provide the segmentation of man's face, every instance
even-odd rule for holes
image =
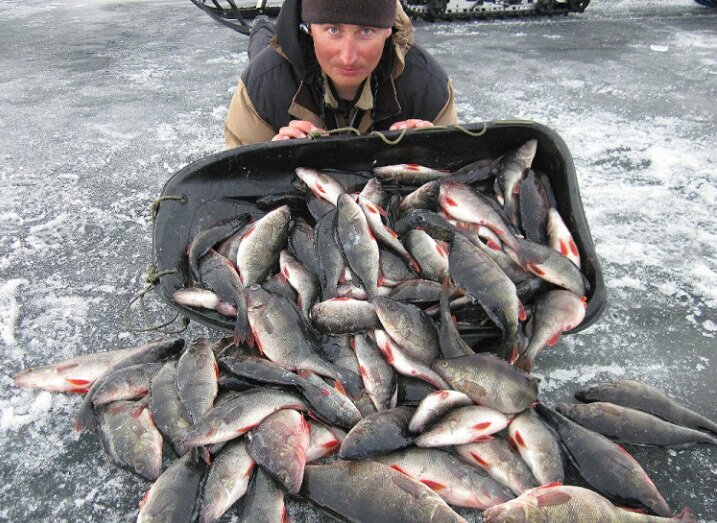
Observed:
[[[341,99],[352,100],[365,79],[369,77],[378,64],[382,54],[385,42],[392,32],[390,28],[380,28],[343,24],[311,24],[310,33],[313,39],[316,57],[323,71],[332,81]]]

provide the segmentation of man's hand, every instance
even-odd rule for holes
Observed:
[[[418,128],[433,127],[433,122],[417,119],[410,119],[403,121],[394,123],[390,128],[391,131],[398,130]]]
[[[292,120],[289,125],[280,129],[278,134],[273,137],[271,141],[277,141],[301,138],[306,138],[308,134],[317,131],[319,131],[321,135],[327,135],[326,131],[317,127],[312,123],[308,121],[298,120]]]

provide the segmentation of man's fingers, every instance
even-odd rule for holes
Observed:
[[[287,126],[280,129],[278,134],[271,140],[274,141],[290,139],[304,138],[306,137],[306,133],[300,129],[291,126]]]
[[[417,128],[421,128],[430,127],[434,126],[432,122],[419,119],[410,119],[403,121],[394,123],[390,128],[390,130],[399,130]]]
[[[287,126],[280,128],[279,133],[272,138],[272,141],[275,141],[291,139],[306,138],[310,132],[318,132],[323,135],[327,134],[325,130],[317,127],[312,123],[308,121],[296,120],[291,120]]]
[[[309,133],[320,129],[314,125],[314,124],[308,121],[297,120],[293,120],[289,123],[289,127],[301,131],[305,135]]]

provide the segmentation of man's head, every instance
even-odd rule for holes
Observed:
[[[302,0],[302,20],[310,24],[348,24],[381,28],[391,28],[394,24],[397,6],[396,0]]]
[[[363,83],[372,73],[380,61],[386,40],[391,36],[396,13],[396,0],[302,0],[302,19],[310,24],[309,32],[313,39],[315,55],[323,71],[332,81],[341,99],[352,100]]]

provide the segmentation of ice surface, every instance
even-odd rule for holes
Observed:
[[[2,521],[101,521],[110,523],[133,520],[148,483],[109,463],[96,436],[71,432],[79,397],[16,388],[11,378],[22,369],[105,349],[136,345],[156,338],[157,334],[128,331],[122,319],[125,306],[145,287],[143,277],[152,255],[150,205],[168,178],[185,165],[223,148],[223,117],[245,61],[246,38],[215,23],[186,0],[89,0],[55,1],[26,0],[0,2],[0,353],[0,443],[3,449],[0,515]],[[690,0],[594,0],[582,15],[475,22],[416,23],[416,40],[436,56],[453,79],[461,122],[518,118],[535,120],[557,131],[569,146],[578,174],[582,199],[608,287],[608,308],[599,321],[586,331],[566,337],[540,355],[536,369],[544,402],[571,401],[573,390],[595,382],[623,378],[642,379],[714,419],[717,376],[717,180],[715,144],[717,133],[717,13]],[[636,456],[674,509],[690,505],[701,521],[717,521],[715,448],[703,447],[691,450],[633,449]],[[290,505],[295,521],[328,519],[297,500]],[[158,321],[172,312],[156,301],[150,308]],[[218,335],[194,323],[186,336]]]

